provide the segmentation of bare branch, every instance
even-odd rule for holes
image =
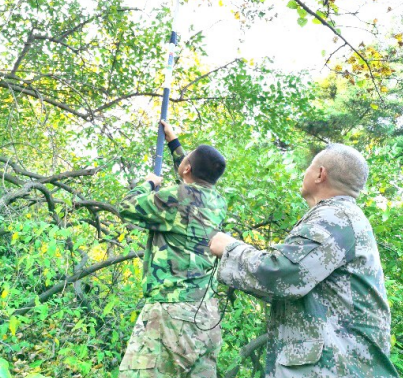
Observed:
[[[340,50],[346,46],[348,45],[345,43],[339,47],[334,51],[330,54],[326,61],[324,66],[326,66],[329,62],[330,60],[333,56],[335,54]]]

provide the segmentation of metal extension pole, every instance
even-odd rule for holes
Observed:
[[[175,7],[171,34],[169,43],[167,64],[165,74],[165,80],[163,85],[164,89],[163,94],[163,98],[161,110],[161,115],[160,119],[166,121],[168,116],[168,112],[169,98],[171,85],[173,74],[174,58],[175,48],[177,44],[177,29],[176,25],[178,12],[179,8],[179,0],[176,0],[176,5]],[[162,165],[163,150],[164,146],[165,136],[164,130],[161,122],[159,122],[157,143],[156,150],[154,170],[154,173],[159,176],[161,175]]]

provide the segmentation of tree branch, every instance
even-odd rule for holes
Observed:
[[[77,208],[84,207],[88,208],[93,209],[96,211],[106,211],[111,213],[121,218],[119,211],[113,206],[109,204],[92,200],[85,200],[81,201],[77,201],[73,202],[73,205]]]
[[[53,37],[49,37],[49,36],[35,34],[34,37],[35,40],[47,40],[51,42],[58,43],[74,52],[76,54],[77,54],[84,49],[82,48],[78,49],[71,46],[65,43],[60,40]]]
[[[251,356],[254,351],[262,347],[267,343],[268,339],[268,335],[267,333],[260,336],[253,340],[243,347],[241,349],[239,354],[240,356],[240,360],[238,364],[234,368],[227,372],[224,378],[235,378],[240,368],[242,361]]]
[[[28,35],[27,41],[25,42],[24,47],[21,53],[17,59],[12,70],[10,74],[13,76],[14,76],[18,69],[21,64],[22,61],[30,49],[33,41],[34,41],[33,35],[34,31],[34,28],[33,28]]]
[[[67,277],[64,281],[57,284],[51,288],[40,294],[38,298],[40,303],[42,303],[46,301],[54,295],[63,291],[67,285],[71,284],[85,277],[94,273],[99,270],[119,263],[128,260],[138,257],[142,257],[144,254],[143,250],[138,252],[131,252],[124,256],[115,256],[97,264],[95,264],[88,268],[82,270],[71,276]],[[22,308],[17,309],[13,314],[19,315],[23,315],[35,307],[35,300],[32,300]]]
[[[9,205],[14,202],[19,198],[25,197],[31,190],[35,189],[40,191],[44,196],[48,205],[48,209],[56,223],[60,224],[61,220],[55,211],[55,203],[53,198],[50,192],[43,184],[36,182],[27,182],[21,189],[17,190],[11,192],[6,194],[0,198],[0,212]]]
[[[364,62],[368,69],[373,83],[379,97],[383,103],[383,99],[380,93],[377,85],[370,65],[366,58],[355,48],[331,25],[325,20],[320,16],[313,11],[303,3],[299,0],[295,0],[297,4],[299,4],[303,9],[314,17],[318,20],[325,26],[329,28],[332,32],[345,42],[345,44],[349,46]]]
[[[75,195],[84,200],[85,198],[83,197],[76,191],[67,185],[58,181],[67,178],[89,176],[93,175],[103,169],[103,165],[97,168],[84,169],[75,171],[68,171],[55,175],[47,177],[26,170],[21,167],[16,163],[12,161],[8,158],[0,155],[0,161],[11,167],[15,173],[35,179],[40,183],[44,184],[46,183],[50,183]],[[17,179],[10,175],[7,175],[7,181],[17,184]],[[25,184],[26,182],[21,181],[21,185]]]
[[[198,77],[189,83],[184,87],[181,89],[179,99],[177,100],[183,100],[183,96],[190,86],[214,73],[225,68],[234,63],[239,61],[239,59],[237,58],[232,61],[211,71],[205,74]]]
[[[57,101],[51,98],[45,96],[41,96],[34,90],[25,88],[15,84],[10,83],[4,80],[0,80],[0,86],[7,89],[11,89],[19,93],[26,94],[30,96],[55,106],[72,114],[87,121],[91,120],[89,114],[85,114],[75,110],[69,106],[63,103]]]
[[[2,178],[2,181],[6,181],[18,186],[23,186],[26,182],[16,177],[4,172],[5,171],[0,171],[0,174]]]

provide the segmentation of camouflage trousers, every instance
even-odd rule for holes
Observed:
[[[216,299],[211,299],[202,303],[196,317],[197,327],[194,323],[194,317],[200,302],[158,303],[146,304],[139,316],[128,344],[127,350],[119,368],[120,372],[118,378],[216,378],[216,359],[222,343],[220,326],[218,325],[211,330],[205,330],[217,324],[219,320],[218,306]]]

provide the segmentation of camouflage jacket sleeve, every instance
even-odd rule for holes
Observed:
[[[349,251],[354,247],[354,231],[345,218],[342,222],[337,222],[336,210],[329,207],[321,207],[314,210],[310,217],[296,226],[282,244],[275,245],[269,250],[260,251],[249,245],[241,243],[234,243],[226,248],[219,266],[218,275],[219,280],[228,285],[244,291],[270,302],[274,299],[298,299],[305,295],[350,258]]]
[[[155,231],[171,231],[174,226],[174,221],[177,213],[178,205],[178,187],[174,186],[160,190],[158,193],[151,190],[151,185],[147,182],[132,189],[121,203],[119,209],[120,214],[126,219],[143,228]]]
[[[186,153],[182,146],[177,138],[168,143],[168,146],[170,149],[173,159],[174,166],[175,172],[177,175],[179,166],[186,154]]]

